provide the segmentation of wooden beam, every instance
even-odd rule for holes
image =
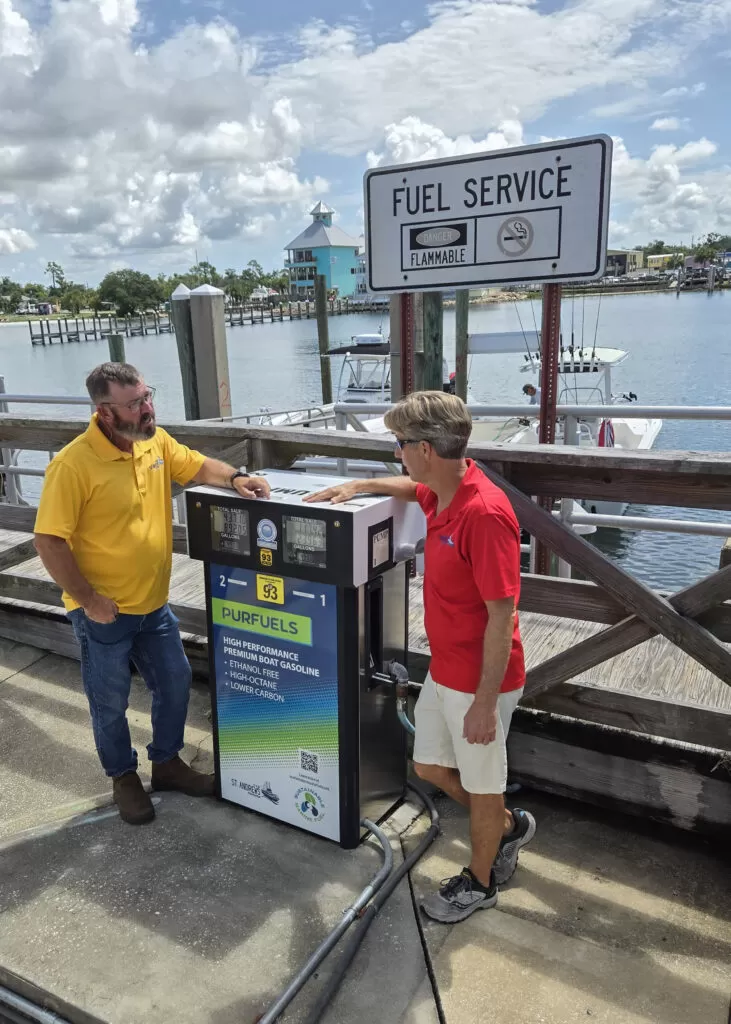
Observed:
[[[27,539],[14,544],[0,553],[0,572],[33,558],[36,554],[33,539]]]
[[[27,506],[0,505],[0,529],[29,533],[33,533],[36,519],[37,509]],[[176,553],[187,554],[187,532],[185,526],[178,524],[173,524],[172,530],[173,534],[173,551]],[[31,549],[30,557],[35,556],[35,551]]]
[[[16,417],[6,414],[0,414],[0,436],[14,439],[13,447],[30,450],[51,451],[59,450],[87,429],[88,423],[82,420],[59,420]],[[226,449],[249,440],[253,428],[246,428],[226,422],[215,422],[196,423],[184,421],[161,425],[182,443],[210,455],[217,455]],[[306,435],[310,432],[297,431]]]
[[[79,660],[80,654],[70,621],[62,609],[52,608],[36,609],[22,607],[0,600],[0,636],[21,644],[32,646],[66,657]],[[183,644],[194,673],[200,678],[208,678],[208,660],[207,645],[183,635]]]
[[[713,748],[728,748],[731,736],[731,712],[611,690],[593,685],[565,683],[537,698],[536,707],[541,710],[599,724]],[[31,580],[27,591],[7,585],[8,579],[0,576],[0,635],[26,644],[30,637],[37,646],[64,656],[78,658],[78,649],[67,617],[59,607],[61,594],[51,581]],[[205,611],[173,604],[172,609],[180,621],[182,631],[199,639],[185,638],[186,651],[199,673],[207,674],[207,653]],[[419,652],[409,652],[410,677],[422,682],[428,668],[429,656]],[[12,603],[7,599],[30,601],[55,606],[42,609],[26,609]]]
[[[731,710],[714,708],[696,704],[645,696],[586,683],[562,683],[521,706],[526,706],[576,719],[682,742],[726,750],[731,748]]]
[[[49,606],[50,608],[62,606],[61,590],[53,580],[0,573],[0,597],[14,601]],[[180,622],[182,631],[203,636],[207,633],[206,613],[204,609],[185,605],[172,604],[171,608]]]
[[[508,757],[511,779],[539,790],[583,801],[599,807],[640,816],[693,832],[726,839],[731,828],[731,775],[725,764],[723,752],[689,744],[681,744],[535,710],[518,708],[514,714],[508,739]]]
[[[588,682],[571,682],[561,684],[520,705],[581,720],[688,743],[723,749],[731,747],[731,711],[692,703],[683,703],[610,688]],[[413,650],[408,655],[409,676],[413,682],[422,683],[429,668],[430,655],[426,652]]]
[[[615,602],[603,595],[602,589],[593,583],[522,575],[521,610],[563,617],[606,623],[617,621],[624,614]],[[33,577],[2,572],[0,576],[0,595],[16,600],[42,604],[60,605],[60,590],[52,581]],[[203,609],[186,605],[175,606],[176,616],[188,624],[182,627],[205,635],[206,629]],[[725,641],[731,640],[731,605],[713,611],[718,613],[714,621],[710,612],[708,629]],[[180,553],[185,553],[185,527],[175,526],[179,542],[176,546]],[[21,561],[35,556],[31,541],[22,543],[28,546],[29,553]]]
[[[625,609],[601,587],[591,581],[571,580],[525,573],[521,575],[520,611],[612,624],[626,617]]]
[[[484,466],[483,470],[494,483],[502,488],[511,500],[521,525],[531,533],[547,543],[553,551],[602,586],[629,610],[672,642],[725,682],[731,686],[731,654],[703,627],[679,614],[672,605],[611,561],[562,522],[538,506],[515,486]]]
[[[573,678],[599,664],[624,652],[656,635],[657,629],[634,616],[629,616],[602,632],[594,635],[536,666],[527,673],[525,692],[526,697],[533,697],[555,685]],[[669,597],[667,602],[682,615],[692,619],[731,595],[731,565]]]
[[[541,577],[531,574],[521,574],[520,610],[557,617],[609,624],[614,624],[627,617],[625,610],[598,585],[590,581],[561,579],[554,577]],[[731,643],[731,602],[727,602],[693,617],[718,639],[726,643]],[[658,591],[659,596],[668,599],[673,596],[671,592]]]
[[[587,449],[568,446],[518,446],[475,444],[469,447],[468,454],[479,461],[504,464],[515,483],[530,494],[612,498],[618,496],[631,500],[652,500],[660,503],[727,509],[731,507],[731,454],[694,452],[630,452],[619,449]],[[272,442],[275,449],[281,445],[296,456],[305,453],[351,457],[393,462],[393,452],[388,438],[369,435],[353,438],[352,434],[337,431],[244,426],[221,422],[199,423],[183,422],[164,425],[181,443],[213,455],[245,439]],[[86,428],[86,423],[78,420],[49,420],[0,414],[0,446],[47,451],[60,449]]]
[[[536,707],[541,710],[599,724],[714,748],[728,748],[731,735],[731,712],[611,690],[593,685],[564,683],[537,698]],[[79,653],[68,618],[60,607],[60,592],[51,581],[27,579],[16,585],[13,577],[0,576],[0,635],[26,645],[31,638],[34,645],[66,657],[79,658]],[[205,610],[172,604],[172,609],[180,621],[184,637],[186,652],[197,674],[207,676],[208,671]],[[422,682],[428,668],[429,654],[413,651],[409,655],[409,670],[412,680]],[[47,605],[42,609],[28,609],[13,603],[20,600]]]
[[[669,465],[666,476],[640,470],[629,466],[620,469],[606,470],[596,466],[586,467],[581,474],[573,468],[560,471],[553,467],[536,462],[534,467],[513,465],[511,478],[521,490],[539,497],[553,495],[585,501],[591,512],[591,501],[620,501],[678,507],[706,508],[731,511],[731,492],[728,481],[720,477],[706,476],[703,469],[698,479],[689,478]],[[725,458],[731,459],[731,454],[725,454]]]
[[[16,531],[24,533],[33,533],[37,511],[35,508],[26,506],[16,506],[3,503],[0,507],[0,528],[7,530]]]

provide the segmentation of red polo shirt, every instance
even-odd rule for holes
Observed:
[[[468,469],[450,505],[437,516],[437,495],[423,484],[417,485],[417,498],[427,518],[424,587],[425,628],[431,651],[431,674],[436,683],[462,692],[475,693],[478,687],[482,669],[484,636],[488,618],[485,602],[514,597],[517,605],[520,589],[520,530],[514,511],[505,493],[488,480],[472,460],[467,460]],[[501,693],[523,687],[525,680],[524,657],[516,612],[511,651]]]

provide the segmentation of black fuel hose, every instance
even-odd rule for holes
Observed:
[[[337,963],[306,1020],[306,1024],[318,1024],[340,987],[348,970],[377,914],[402,880],[422,856],[439,834],[440,826],[439,814],[431,798],[416,783],[408,782],[408,788],[416,794],[430,814],[431,822],[429,829],[416,848],[390,876],[362,913],[359,921],[342,951]]]

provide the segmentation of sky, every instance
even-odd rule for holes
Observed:
[[[153,274],[182,272],[198,259],[239,269],[255,258],[268,269],[282,266],[284,245],[308,224],[310,208],[321,198],[336,210],[335,222],[355,237],[363,232],[362,178],[366,168],[604,132],[614,137],[610,246],[627,247],[655,238],[688,244],[711,229],[731,233],[731,0],[443,0],[428,4],[412,0],[276,0],[0,0],[0,273],[22,281],[42,281],[48,261],[60,262],[68,278],[93,286],[110,270],[131,266]]]

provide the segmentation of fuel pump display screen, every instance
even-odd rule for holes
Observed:
[[[327,569],[327,525],[325,521],[315,519],[284,515],[283,519],[284,533],[284,545],[283,556],[286,563],[323,569]]]
[[[245,509],[217,506],[210,506],[211,539],[212,550],[216,552],[234,554],[246,557],[250,555],[249,513]]]

